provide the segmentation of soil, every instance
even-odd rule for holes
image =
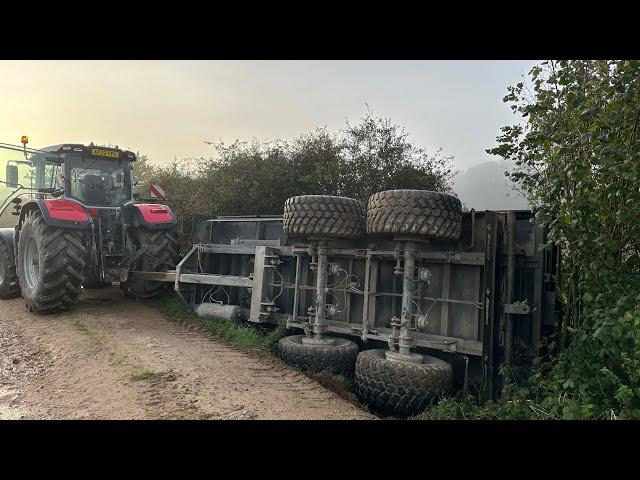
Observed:
[[[84,291],[77,306],[70,311],[52,314],[30,314],[21,298],[0,301],[0,419],[371,419],[375,418],[345,399],[267,353],[242,350],[216,339],[199,325],[170,319],[148,305],[125,298],[116,286],[103,289]]]

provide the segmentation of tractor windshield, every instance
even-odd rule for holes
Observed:
[[[87,206],[97,207],[118,206],[131,199],[131,180],[129,164],[125,162],[121,163],[116,160],[112,160],[92,158],[84,158],[70,155],[65,158],[66,172],[68,177],[69,195]]]

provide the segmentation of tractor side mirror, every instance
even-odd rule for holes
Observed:
[[[19,187],[19,173],[17,165],[6,165],[6,182],[9,187]]]

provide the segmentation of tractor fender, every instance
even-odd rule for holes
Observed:
[[[46,224],[51,226],[74,229],[88,229],[92,223],[92,218],[84,207],[79,203],[75,201],[67,199],[31,199],[23,204],[20,213],[19,225],[18,229],[20,229],[27,214],[32,210],[39,209]]]
[[[9,253],[9,257],[10,262],[15,262],[14,239],[15,232],[15,228],[0,228],[0,241],[6,242],[7,250]]]
[[[169,206],[160,204],[135,204],[134,207],[136,214],[136,218],[141,225],[150,230],[168,229],[174,227],[177,223],[176,218]]]

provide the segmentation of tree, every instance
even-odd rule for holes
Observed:
[[[640,162],[638,127],[640,116],[640,61],[548,61],[532,68],[529,81],[510,87],[504,99],[524,122],[503,128],[496,147],[487,151],[517,163],[510,176],[525,193],[536,211],[536,217],[548,230],[548,245],[559,244],[562,249],[563,273],[561,293],[567,306],[561,345],[568,348],[555,357],[548,370],[537,372],[538,399],[542,395],[547,406],[561,416],[598,418],[613,414],[640,415],[640,385],[638,353],[640,349],[640,192],[638,185]]]
[[[254,214],[281,214],[285,200],[291,196],[309,194],[341,195],[359,199],[366,202],[371,194],[381,190],[399,188],[414,188],[449,192],[452,175],[451,158],[439,151],[431,155],[409,143],[405,130],[387,119],[375,117],[368,109],[365,115],[355,126],[347,123],[346,127],[333,134],[322,128],[299,136],[290,141],[277,140],[266,142],[235,142],[229,145],[219,142],[209,142],[213,149],[212,158],[189,159],[173,163],[167,167],[150,166],[145,156],[139,163],[135,179],[148,183],[162,183],[166,185],[170,204],[184,221],[196,213],[203,216]]]

